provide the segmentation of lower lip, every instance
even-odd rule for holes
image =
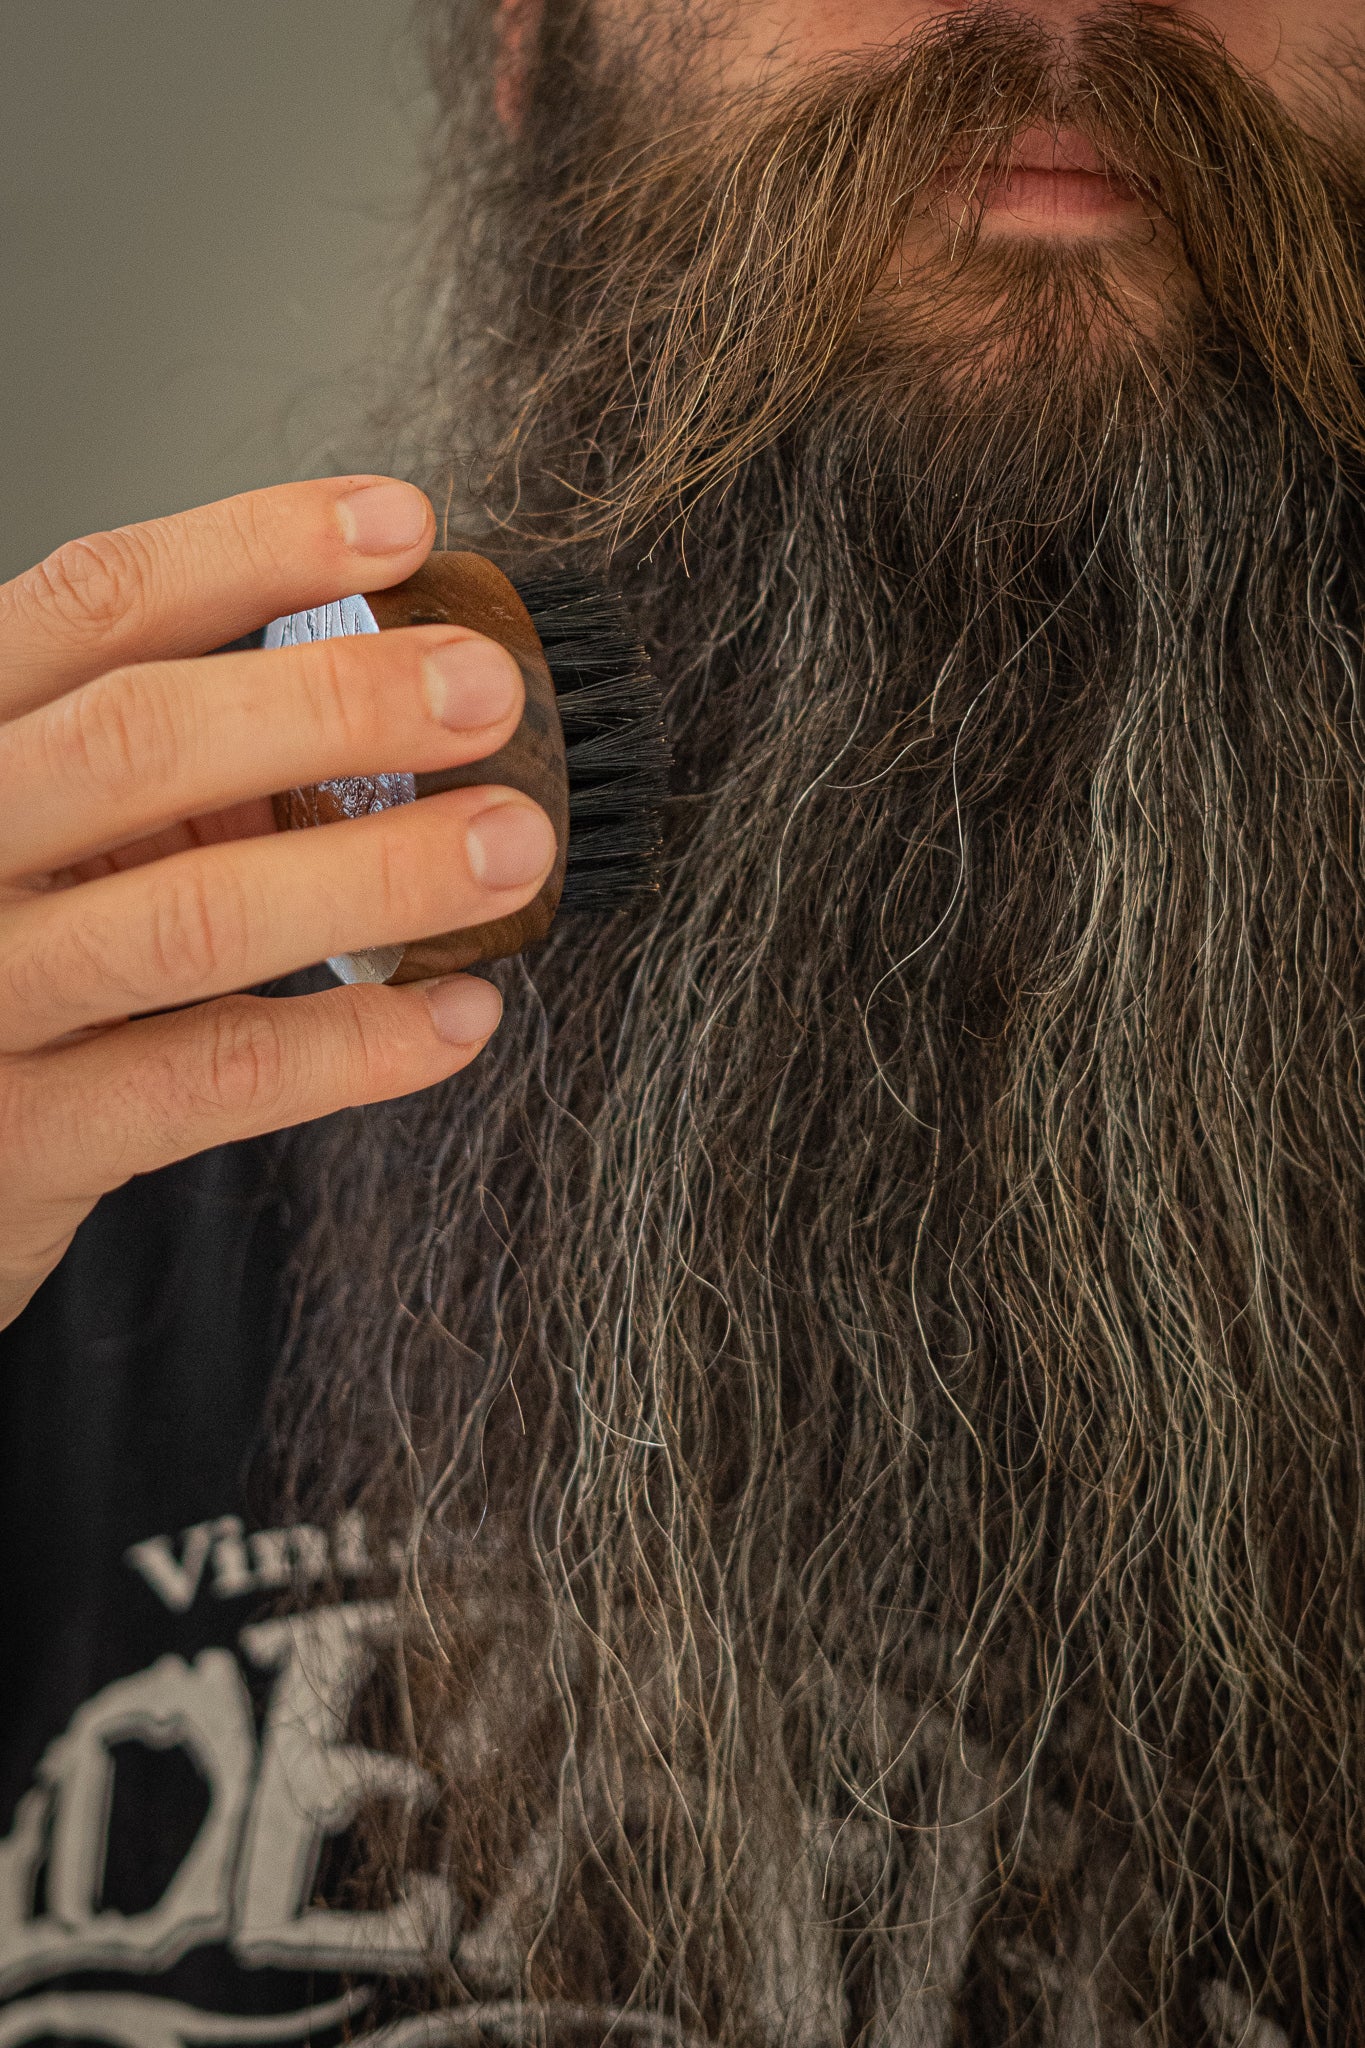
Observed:
[[[1040,233],[1091,233],[1131,216],[1142,205],[1137,190],[1114,176],[1081,170],[1011,167],[1004,176],[992,181],[980,194],[982,225],[1008,231],[1013,228]]]

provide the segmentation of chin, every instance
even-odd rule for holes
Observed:
[[[1098,231],[1084,231],[1074,222],[1043,233],[1039,223],[986,216],[966,239],[921,231],[908,238],[873,296],[867,326],[881,353],[905,356],[964,396],[974,386],[996,403],[1013,391],[1029,407],[1046,401],[1063,410],[1131,372],[1149,386],[1175,366],[1186,366],[1202,329],[1203,299],[1166,223],[1105,218]]]

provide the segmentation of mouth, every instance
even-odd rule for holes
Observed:
[[[951,208],[966,206],[976,215],[982,237],[1026,236],[1077,237],[1101,235],[1126,226],[1148,209],[1150,193],[1114,167],[1091,139],[1076,129],[1035,126],[1022,131],[1012,140],[1003,156],[980,171],[970,187],[964,187],[962,165],[945,165],[941,192]]]

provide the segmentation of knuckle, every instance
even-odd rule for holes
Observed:
[[[62,624],[88,635],[105,634],[136,623],[145,606],[150,567],[146,546],[131,529],[101,533],[65,543],[30,572],[32,595],[41,609],[54,614]]]
[[[305,540],[282,515],[282,490],[286,497],[291,487],[270,487],[230,496],[206,508],[195,529],[196,547],[209,549],[218,559],[233,559],[247,576],[276,575],[285,558],[299,566],[309,558]]]
[[[53,706],[51,730],[55,769],[87,785],[96,796],[123,792],[132,784],[166,780],[174,771],[181,743],[170,693],[153,682],[145,671],[135,678],[131,670],[115,670],[66,697]]]
[[[208,1021],[196,1093],[215,1110],[234,1119],[268,1118],[280,1107],[288,1087],[289,1069],[285,1038],[268,1001],[229,997],[214,1006]]]
[[[0,1065],[0,1160],[3,1164],[3,1185],[12,1189],[32,1188],[36,1174],[50,1162],[51,1114],[45,1091],[34,1087],[27,1077],[30,1070],[28,1062],[11,1059]]]
[[[377,1073],[383,1069],[383,1053],[379,1042],[365,1024],[363,1005],[339,1003],[329,1020],[333,1027],[329,1032],[329,1065],[333,1066],[340,1093],[353,1102],[366,1102]]]
[[[372,875],[377,908],[387,927],[396,932],[417,929],[430,910],[433,895],[428,865],[422,860],[422,849],[407,832],[379,829],[374,836]],[[404,824],[406,820],[385,820],[389,825]]]
[[[355,1102],[379,1100],[391,1094],[407,1071],[403,1044],[398,1034],[384,1027],[390,1011],[378,991],[356,989],[351,1001],[338,1005],[334,1014],[337,1033],[336,1060],[341,1085],[348,1099]]]
[[[59,899],[69,892],[57,892],[56,896],[41,899],[7,920],[4,946],[0,954],[0,1010],[14,1018],[43,1019],[64,1014],[92,987],[107,992],[111,1015],[126,984],[126,948],[120,949],[116,934],[96,918],[72,915],[69,905]]]
[[[243,894],[228,873],[216,869],[211,877],[196,864],[187,864],[183,871],[166,876],[153,899],[148,940],[148,963],[159,987],[197,989],[222,977],[237,978],[249,945],[249,919]]]
[[[376,739],[375,694],[358,667],[348,642],[323,641],[307,649],[303,665],[304,689],[309,712],[317,727],[330,738],[341,738],[347,745],[360,750]]]
[[[230,542],[250,565],[265,568],[278,562],[282,545],[287,545],[279,514],[280,500],[278,490],[267,489],[247,491],[221,501],[218,509],[227,527]]]

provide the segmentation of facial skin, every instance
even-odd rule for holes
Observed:
[[[789,82],[803,70],[872,55],[964,10],[918,0],[740,0],[717,25],[711,41],[718,85],[739,90]],[[1221,0],[1196,7],[1177,5],[1174,14],[1202,20],[1223,40],[1230,57],[1269,86],[1297,114],[1321,102],[1324,86],[1333,102],[1345,91],[1343,81],[1323,77],[1327,67],[1341,67],[1347,51],[1353,59],[1365,30],[1365,7],[1357,0]],[[1073,0],[1032,0],[1017,11],[1066,33],[1087,10]],[[1013,206],[1020,230],[1056,232],[1049,224],[1056,202]],[[607,0],[598,18],[623,24],[638,18],[639,0]]]
[[[726,79],[739,86],[768,82],[774,72],[860,54],[899,40],[957,10],[930,4],[930,0],[863,0],[863,4],[839,4],[839,0],[766,0],[737,7],[725,36]],[[1263,76],[1288,76],[1307,53],[1316,57],[1326,36],[1359,19],[1361,10],[1346,0],[1308,0],[1290,10],[1258,0],[1214,0],[1198,12],[1227,39],[1230,53]],[[1038,0],[1019,11],[1065,28],[1081,10],[1068,0]]]

